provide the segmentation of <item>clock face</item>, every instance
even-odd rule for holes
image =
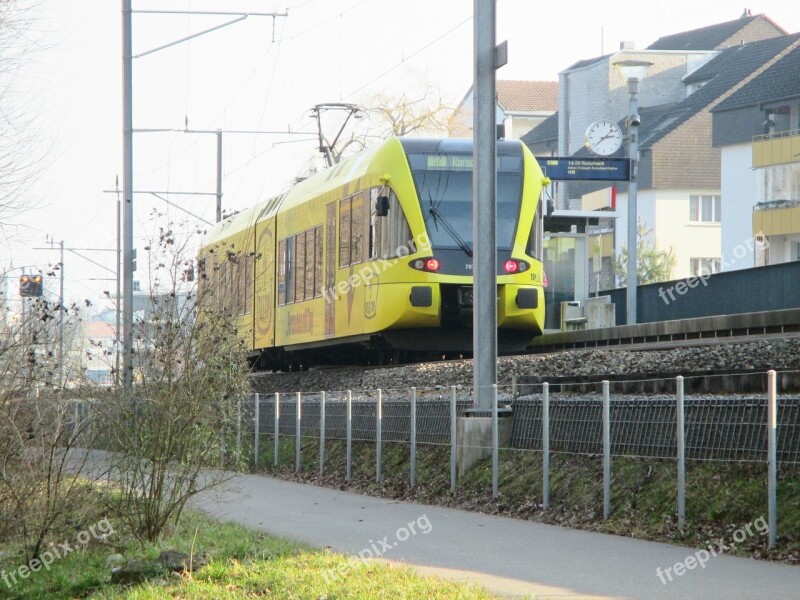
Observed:
[[[609,120],[599,120],[591,125],[587,130],[585,137],[585,145],[593,152],[602,156],[607,156],[617,151],[621,146],[623,137],[622,132],[618,125],[614,122]]]

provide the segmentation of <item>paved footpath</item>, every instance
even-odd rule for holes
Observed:
[[[800,567],[722,555],[710,557],[701,569],[695,556],[696,549],[570,529],[452,509],[397,501],[252,475],[242,475],[227,484],[226,489],[204,495],[193,501],[195,506],[216,517],[316,546],[365,557],[372,556],[413,566],[420,573],[476,582],[499,596],[558,600],[616,598],[651,600],[668,599],[743,599],[800,600]],[[687,567],[680,576],[674,574],[677,563]],[[656,574],[659,567],[664,581]]]

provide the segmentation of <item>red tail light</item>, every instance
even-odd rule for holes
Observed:
[[[506,273],[513,274],[519,272],[519,266],[517,262],[513,260],[507,260],[504,264],[504,269]]]
[[[411,262],[410,265],[412,268],[423,271],[432,272],[436,272],[441,268],[441,263],[439,259],[432,257],[425,259],[417,259]]]
[[[435,258],[430,258],[425,261],[425,270],[432,272],[438,271],[441,265],[439,260]]]
[[[509,259],[504,262],[504,271],[508,274],[513,274],[520,273],[526,271],[529,267],[528,263],[524,261],[517,260],[513,259]]]

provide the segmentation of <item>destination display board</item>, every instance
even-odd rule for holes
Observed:
[[[626,158],[573,157],[535,157],[545,176],[555,181],[567,181],[571,180],[588,181],[630,181],[630,159]]]

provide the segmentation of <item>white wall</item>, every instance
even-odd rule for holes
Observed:
[[[757,182],[756,173],[752,168],[752,147],[750,143],[722,147],[721,158],[722,249],[724,270],[737,270],[756,266],[752,245],[746,242],[753,237],[752,226],[752,218],[753,208],[757,202]],[[739,246],[744,246],[745,254]]]
[[[637,212],[638,222],[645,225],[657,249],[664,250],[671,248],[676,259],[671,279],[687,278],[693,275],[690,271],[690,259],[695,258],[719,258],[721,249],[721,226],[717,223],[692,223],[689,218],[689,196],[696,194],[717,194],[715,190],[651,190],[638,191],[637,198]],[[617,195],[617,209],[618,217],[616,222],[615,251],[619,255],[623,246],[627,246],[627,194],[623,193]]]

